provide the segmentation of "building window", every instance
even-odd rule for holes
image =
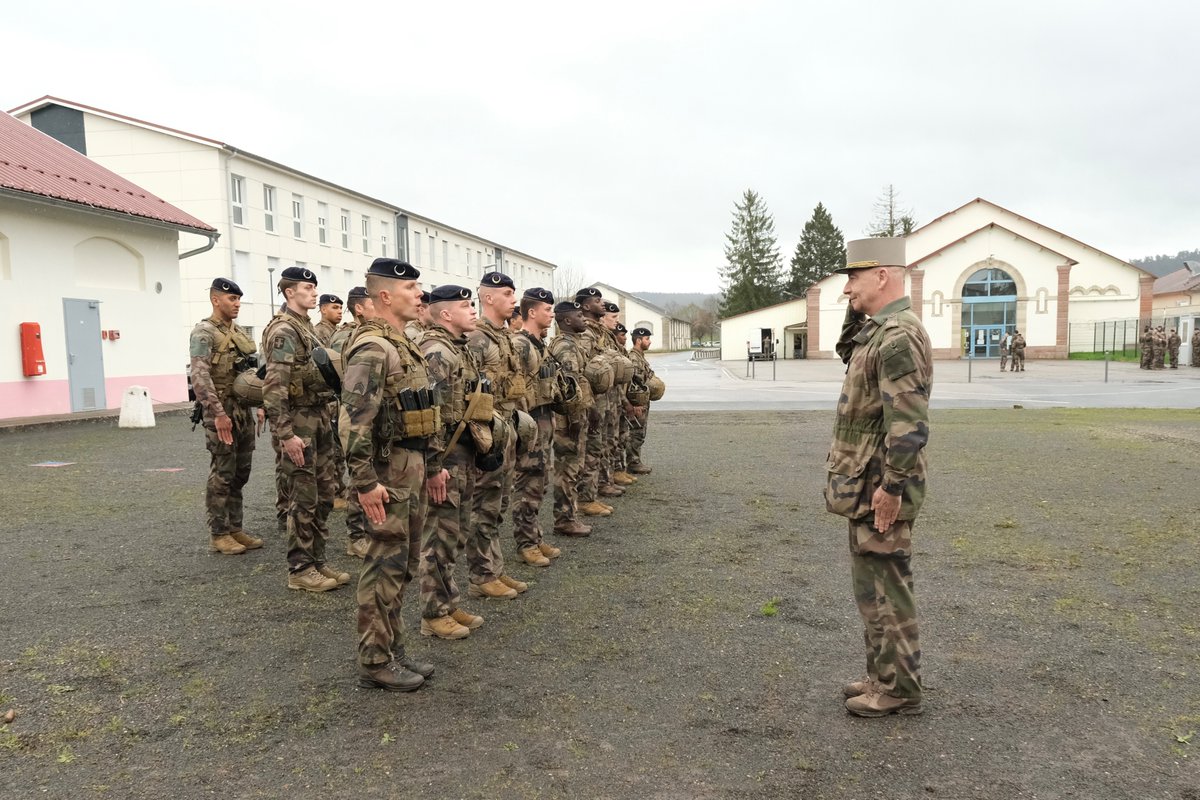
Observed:
[[[347,293],[354,285],[354,275],[352,270],[347,269],[343,270],[345,289]]]
[[[233,175],[231,178],[231,196],[232,218],[233,224],[238,225],[244,225],[244,194],[245,180],[240,176]]]
[[[295,238],[299,239],[303,238],[303,200],[301,196],[292,194],[293,234]]]
[[[429,265],[430,269],[436,268],[436,238],[433,234],[428,236],[429,246]]]
[[[388,252],[387,237],[386,233],[381,233],[381,254],[384,258],[388,257]]]
[[[350,238],[350,212],[346,209],[341,209],[341,245],[343,249],[348,251],[350,248],[349,242]]]
[[[449,262],[448,242],[443,239],[442,257],[443,255],[442,266],[443,270],[448,274],[451,272]]]
[[[323,202],[318,202],[318,240],[320,244],[327,244],[327,231],[328,205]]]
[[[251,298],[253,283],[251,269],[251,256],[249,252],[241,251],[234,251],[233,279],[243,290],[242,302],[249,302]]]
[[[367,217],[363,217],[361,221],[362,243],[362,250],[363,254],[369,254],[370,242],[370,221]]]
[[[414,266],[420,267],[420,253],[421,249],[420,244],[420,235],[416,233],[412,233],[415,246],[409,248],[410,263]]]
[[[263,190],[264,227],[267,232],[275,232],[276,188],[271,186],[264,185]]]

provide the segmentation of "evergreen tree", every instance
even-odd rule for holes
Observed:
[[[866,230],[867,235],[874,237],[888,237],[907,236],[916,228],[917,224],[911,209],[903,208],[900,203],[899,193],[895,189],[893,185],[889,184],[884,189],[874,206],[875,217]]]
[[[778,248],[773,218],[757,193],[748,189],[735,205],[733,224],[726,236],[727,242],[724,250],[727,263],[721,270],[723,296],[720,316],[725,317],[754,310],[777,302],[780,298],[782,263]]]
[[[842,232],[833,223],[831,216],[822,204],[818,203],[813,212],[811,219],[806,223],[791,260],[789,276],[785,289],[788,294],[803,298],[811,286],[845,264],[845,241]]]

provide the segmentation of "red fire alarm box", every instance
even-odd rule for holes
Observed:
[[[46,367],[42,348],[40,324],[32,322],[20,323],[21,349],[24,375],[28,377],[38,376],[46,374]]]

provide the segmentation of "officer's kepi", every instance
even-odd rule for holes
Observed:
[[[846,265],[833,271],[840,274],[848,274],[856,270],[883,267],[906,267],[905,250],[905,239],[901,237],[874,237],[847,242]]]

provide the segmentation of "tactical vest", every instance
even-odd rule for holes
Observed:
[[[201,321],[200,325],[210,332],[213,338],[210,374],[219,398],[223,401],[231,394],[234,380],[238,374],[248,368],[245,359],[255,352],[255,345],[243,329],[231,322],[230,331],[223,331],[212,317]]]
[[[440,430],[441,424],[439,409],[432,391],[422,355],[407,337],[388,326],[368,323],[354,330],[343,351],[346,362],[357,349],[371,343],[379,345],[385,352],[387,371],[380,407],[375,423],[376,440],[386,445],[397,439],[421,438],[432,435]]]
[[[312,354],[314,345],[321,346],[314,334],[297,321],[293,320],[286,311],[274,316],[265,329],[263,335],[263,343],[264,353],[269,352],[272,339],[281,324],[290,327],[296,334],[301,350],[294,355],[288,389],[289,401],[297,405],[310,406],[323,405],[335,399],[336,395],[328,385],[313,361]]]
[[[458,355],[459,361],[446,383],[441,389],[438,401],[441,411],[441,423],[447,426],[455,426],[464,419],[471,395],[476,391],[480,377],[478,369],[468,349],[457,343],[445,329],[439,326],[434,326],[422,335],[421,342],[436,341],[441,342]],[[477,402],[473,415],[476,421],[484,422],[492,420],[493,406],[492,394],[481,393],[483,402]]]
[[[348,322],[339,328],[333,335],[330,340],[329,349],[340,354],[345,352],[345,347],[356,330],[361,326],[356,322]]]
[[[505,330],[493,328],[485,322],[478,326],[477,331],[481,333],[496,345],[500,354],[500,373],[492,377],[495,383],[495,401],[504,404],[515,404],[526,395],[527,387],[525,376],[522,370],[520,361],[509,335]]]
[[[531,410],[553,403],[558,392],[557,373],[557,362],[547,357],[542,344],[535,341],[534,337],[525,333],[518,334],[528,342],[525,351],[529,354],[527,360],[523,365],[523,373],[534,377],[528,384],[525,396],[527,408]],[[514,352],[518,348],[514,344]]]

